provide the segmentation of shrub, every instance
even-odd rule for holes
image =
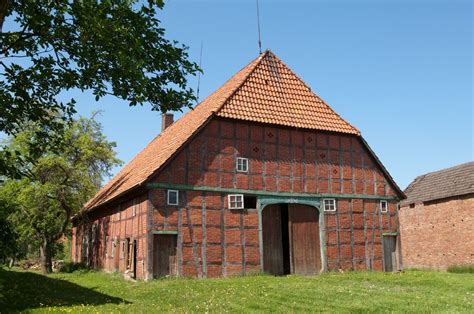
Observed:
[[[90,270],[90,268],[86,265],[82,263],[78,263],[68,262],[64,264],[59,268],[59,272],[68,273],[70,273],[81,270]]]
[[[474,265],[453,265],[448,267],[447,271],[451,273],[474,273]]]

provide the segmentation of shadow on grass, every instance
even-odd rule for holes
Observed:
[[[115,304],[124,303],[131,303],[123,299],[111,296],[98,292],[93,289],[83,287],[73,283],[64,280],[51,278],[37,273],[11,271],[0,268],[0,312],[19,311],[43,307],[52,306],[94,305],[99,305],[109,303]]]

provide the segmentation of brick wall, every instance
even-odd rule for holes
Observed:
[[[119,203],[100,210],[75,222],[73,229],[72,244],[72,257],[74,262],[81,262],[88,263],[91,267],[103,269],[109,271],[115,271],[126,272],[126,258],[125,256],[127,249],[124,250],[124,244],[127,238],[131,241],[136,241],[137,253],[136,276],[140,279],[145,279],[147,275],[147,265],[146,261],[148,244],[147,235],[147,212],[148,194],[142,194]],[[115,250],[113,248],[115,242]]]
[[[416,204],[414,208],[403,206],[400,210],[400,227],[403,259],[404,267],[413,268],[426,268],[445,269],[451,265],[474,265],[474,194],[466,196]]]
[[[395,192],[356,136],[330,134],[321,132],[284,128],[269,127],[261,125],[227,120],[214,119],[173,160],[153,181],[164,183],[271,191],[276,192],[357,194],[388,196],[396,196]],[[246,157],[250,159],[249,172],[244,174],[235,172],[235,157]]]
[[[395,192],[360,142],[357,137],[283,128],[265,127],[261,125],[225,120],[214,120],[176,156],[172,162],[151,181],[158,183],[185,184],[185,185],[258,190],[273,192],[356,194],[387,196],[395,196]],[[180,274],[196,276],[218,276],[260,270],[258,219],[257,210],[231,211],[227,209],[227,194],[207,192],[180,191],[180,206],[166,206],[166,190],[153,190],[151,202],[153,206],[153,230],[178,230],[178,266]],[[389,213],[380,213],[378,200],[345,198],[337,201],[338,210],[334,213],[326,213],[327,265],[329,270],[344,269],[382,269],[382,248],[381,241],[383,232],[398,232],[398,219],[395,201],[389,202]],[[238,173],[235,169],[236,157],[249,157],[249,173]]]

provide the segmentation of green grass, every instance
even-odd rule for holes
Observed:
[[[359,272],[347,273],[329,273],[314,277],[285,277],[255,276],[220,279],[167,279],[148,282],[131,282],[123,280],[120,276],[97,272],[78,271],[71,273],[62,273],[44,276],[37,273],[0,269],[0,312],[20,311],[37,312],[59,311],[66,312],[126,312],[135,313],[166,312],[232,312],[255,311],[298,312],[302,311],[365,312],[474,312],[474,275],[424,271],[411,271],[399,274]]]
[[[469,273],[474,274],[474,265],[453,265],[449,267],[448,267],[447,271],[451,273]]]

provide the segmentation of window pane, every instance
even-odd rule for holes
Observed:
[[[168,204],[173,205],[177,204],[178,202],[178,192],[176,191],[168,191]]]

